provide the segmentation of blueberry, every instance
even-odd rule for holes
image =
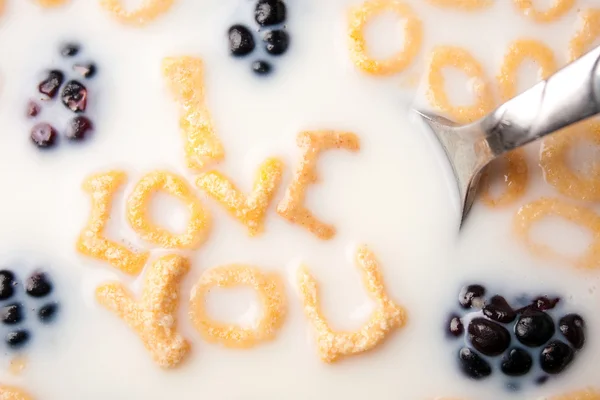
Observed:
[[[80,49],[80,45],[73,43],[66,43],[61,47],[60,52],[62,56],[67,57],[71,57],[75,56],[79,53]]]
[[[5,338],[5,342],[12,348],[19,348],[23,346],[29,341],[30,335],[28,331],[24,330],[16,330],[8,333]]]
[[[585,340],[585,325],[584,321],[582,317],[576,314],[570,314],[561,318],[559,322],[559,329],[560,331],[574,348],[578,350],[584,346]]]
[[[68,124],[65,134],[67,138],[72,140],[77,141],[85,139],[86,134],[92,130],[93,128],[92,122],[85,116],[77,116],[71,120]]]
[[[510,323],[516,319],[516,312],[512,308],[507,302],[504,297],[495,295],[484,305],[483,310],[484,315],[493,320],[502,323]]]
[[[533,362],[532,358],[528,352],[522,349],[517,348],[513,348],[503,357],[501,365],[501,369],[503,373],[509,376],[522,376],[528,373],[532,366]]]
[[[534,299],[530,307],[528,308],[533,308],[538,310],[541,311],[545,311],[549,310],[554,309],[559,302],[560,302],[560,298],[550,298],[546,296],[541,296],[535,299]]]
[[[31,296],[38,298],[43,297],[49,294],[52,290],[52,285],[48,278],[46,274],[42,272],[35,272],[26,280],[25,285],[26,293]]]
[[[540,355],[540,365],[543,371],[550,374],[556,374],[560,373],[570,364],[574,357],[574,352],[571,347],[560,341],[556,340],[551,342],[546,346],[545,346]]]
[[[4,300],[8,299],[13,296],[14,291],[14,287],[16,283],[14,274],[10,271],[6,270],[0,270],[0,300]]]
[[[64,75],[61,71],[57,70],[52,70],[48,72],[48,76],[38,85],[38,91],[43,94],[50,98],[55,98],[61,86],[64,81]]]
[[[474,379],[480,380],[485,378],[491,375],[492,371],[491,367],[487,361],[486,361],[480,356],[469,348],[462,348],[459,352],[459,360],[462,371],[468,376]]]
[[[73,70],[77,73],[83,77],[88,79],[93,77],[97,74],[97,69],[96,65],[92,63],[87,63],[89,64],[77,64],[73,65]]]
[[[501,354],[509,347],[511,339],[509,331],[505,328],[498,324],[483,318],[474,318],[470,323],[468,327],[468,336],[475,349],[485,355],[492,356],[496,356]]]
[[[252,68],[254,72],[260,75],[265,75],[271,72],[272,69],[271,64],[267,63],[269,62],[259,60],[252,63]]]
[[[255,20],[259,25],[264,26],[279,24],[285,21],[287,12],[285,3],[280,0],[259,0],[256,6],[255,11]]]
[[[285,31],[281,30],[275,30],[268,32],[264,35],[263,39],[266,44],[266,48],[267,52],[273,55],[280,55],[286,52],[289,46],[289,35]]]
[[[55,144],[57,136],[57,132],[50,124],[46,123],[39,123],[34,126],[31,130],[30,135],[31,139],[38,147],[43,148],[47,148],[51,147]]]
[[[252,34],[248,28],[242,25],[235,25],[230,28],[228,33],[230,53],[235,56],[244,56],[250,54],[255,48],[255,43]]]
[[[55,318],[59,308],[57,303],[50,303],[41,307],[38,312],[38,317],[42,323],[48,323],[52,322]]]
[[[41,111],[41,109],[39,105],[33,101],[30,101],[27,106],[27,116],[32,118],[37,116]]]
[[[518,340],[523,344],[530,347],[536,347],[541,346],[551,339],[555,332],[555,327],[554,322],[550,316],[544,312],[533,309],[526,309],[519,318],[515,326],[515,333]]]
[[[448,333],[452,336],[457,337],[461,336],[464,332],[464,326],[459,316],[457,315],[452,315],[448,323]]]
[[[63,89],[61,96],[62,101],[65,106],[72,111],[76,113],[80,113],[85,111],[87,107],[87,90],[84,85],[77,81],[73,80],[67,83]]]
[[[0,309],[0,318],[4,324],[11,325],[19,323],[23,320],[23,314],[21,305],[17,303],[6,305]]]
[[[474,305],[480,308],[483,302],[483,298],[486,292],[485,288],[480,285],[469,285],[462,289],[459,295],[459,303],[464,309],[468,309],[474,306]]]

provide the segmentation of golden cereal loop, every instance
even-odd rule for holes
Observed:
[[[519,199],[524,195],[528,181],[528,166],[523,149],[518,149],[504,155],[505,167],[500,175],[503,183],[505,187],[503,193],[496,197],[491,194],[492,179],[488,168],[485,169],[481,177],[480,185],[481,191],[480,195],[483,202],[490,207],[502,207],[513,203]]]
[[[570,42],[570,58],[572,62],[583,55],[588,51],[589,51],[596,40],[600,39],[600,9],[589,9],[584,11],[581,18],[582,20],[582,25],[580,29],[573,37]]]
[[[163,368],[171,368],[179,365],[190,351],[190,345],[177,331],[177,311],[179,303],[179,286],[181,281],[190,268],[188,260],[178,255],[172,254],[162,257],[154,262],[150,267],[146,275],[141,301],[136,302],[130,292],[119,282],[104,284],[96,289],[96,298],[99,303],[125,321],[129,327],[136,332],[156,363]]]
[[[479,62],[466,50],[458,47],[448,46],[443,46],[434,48],[429,67],[428,80],[429,86],[428,97],[432,105],[453,118],[456,122],[463,123],[467,123],[472,122],[481,118],[490,112],[494,107],[494,100],[490,86],[485,76],[483,68]],[[477,80],[475,88],[475,104],[467,106],[454,106],[448,97],[445,90],[445,79],[443,73],[444,67],[453,67],[461,70],[469,77]]]
[[[287,311],[287,302],[282,283],[277,275],[262,273],[258,268],[242,265],[231,265],[214,268],[205,272],[192,290],[190,302],[190,316],[195,327],[205,340],[214,343],[218,343],[229,348],[251,348],[263,342],[274,339],[277,331],[281,326]],[[205,297],[214,287],[227,288],[232,288],[241,285],[245,285],[255,289],[262,303],[263,315],[260,321],[253,328],[247,328],[232,324],[226,324],[213,320],[207,315],[205,307]]]
[[[161,15],[166,13],[171,8],[175,1],[176,0],[144,0],[138,9],[130,11],[126,10],[122,3],[122,0],[100,0],[101,6],[108,11],[121,22],[132,25],[142,26],[154,20]],[[53,0],[45,0],[49,2]]]
[[[70,1],[68,0],[35,0],[40,6],[49,8],[54,7],[61,6]]]
[[[172,93],[182,110],[182,115],[180,119],[180,126],[183,136],[187,167],[195,171],[199,171],[209,164],[221,161],[224,157],[224,150],[222,144],[215,131],[213,121],[205,103],[203,64],[200,59],[191,57],[180,57],[178,58],[165,58],[162,64],[163,74],[167,81]]]
[[[366,323],[362,327],[358,332],[335,332],[329,325],[322,313],[317,282],[306,267],[302,267],[298,274],[298,281],[305,314],[317,332],[317,342],[319,355],[324,362],[331,363],[342,357],[356,355],[373,349],[383,341],[391,331],[402,327],[406,321],[406,313],[404,308],[394,303],[386,293],[383,280],[378,263],[373,253],[365,247],[360,247],[357,252],[356,262],[362,274],[364,286],[372,299],[376,302],[377,306]]]
[[[33,397],[24,391],[18,388],[11,386],[4,385],[0,385],[0,400],[33,400]]]
[[[304,227],[321,239],[326,240],[332,238],[335,234],[335,228],[318,220],[309,210],[303,206],[308,186],[317,181],[316,163],[321,152],[334,149],[344,149],[354,152],[360,151],[360,143],[358,137],[352,133],[332,131],[301,132],[297,139],[297,144],[303,150],[303,155],[293,180],[288,187],[284,196],[278,205],[277,210],[278,214],[289,221]]]
[[[533,0],[513,0],[515,5],[523,15],[539,23],[546,23],[555,21],[567,13],[575,5],[575,0],[554,0],[552,5],[547,11],[538,11],[535,7]]]
[[[423,32],[422,23],[409,5],[401,1],[395,0],[368,0],[359,7],[351,12],[349,24],[350,54],[352,60],[357,67],[363,71],[373,75],[391,75],[402,71],[411,63],[421,48]],[[387,11],[393,12],[405,20],[404,31],[404,45],[402,50],[387,59],[375,60],[368,55],[368,48],[364,34],[365,27],[372,19]]]
[[[123,185],[127,178],[125,173],[121,171],[110,171],[110,172],[94,175],[85,180],[83,184],[83,190],[89,194],[91,199],[91,209],[87,224],[80,234],[76,245],[77,251],[84,255],[95,258],[108,263],[125,273],[135,275],[141,272],[149,256],[149,252],[138,252],[130,249],[123,245],[104,237],[104,232],[112,211],[112,201],[119,187]]]
[[[600,164],[592,160],[591,169],[585,173],[580,173],[569,166],[568,158],[571,151],[578,143],[600,145],[600,122],[584,122],[547,137],[543,140],[542,144],[540,162],[546,181],[564,195],[578,200],[595,201],[600,201]]]
[[[563,395],[552,397],[551,400],[600,400],[600,392],[596,390],[592,389],[583,390],[574,392]]]
[[[231,181],[217,171],[212,171],[202,175],[197,179],[196,184],[199,188],[204,190],[212,197],[225,206],[231,215],[237,219],[247,227],[251,236],[256,235],[262,231],[267,210],[279,186],[282,175],[283,165],[278,159],[270,158],[265,161],[260,167],[255,180],[252,192],[249,196],[244,195]]]
[[[513,42],[509,47],[509,49],[505,56],[498,79],[501,100],[505,102],[517,95],[517,77],[519,69],[523,62],[529,59],[533,60],[537,65],[539,69],[539,80],[546,79],[557,70],[557,65],[553,51],[541,42],[536,40],[523,39]]]
[[[199,200],[194,194],[184,178],[165,171],[154,171],[144,176],[137,184],[127,200],[127,218],[134,231],[143,239],[160,247],[170,249],[197,249],[206,239],[210,226],[210,217],[207,210],[203,208]],[[153,223],[148,213],[149,204],[153,194],[159,191],[163,191],[175,197],[185,204],[190,213],[190,217],[184,233],[180,234],[175,234]]]
[[[494,3],[490,0],[428,0],[428,2],[439,7],[460,9],[467,11],[476,11],[490,6]]]
[[[515,217],[514,223],[516,234],[520,238],[533,254],[538,256],[556,260],[573,265],[580,268],[591,269],[600,267],[600,216],[590,209],[585,207],[573,205],[554,198],[541,198],[541,199],[525,205],[518,211]],[[531,239],[529,234],[533,224],[541,220],[546,217],[553,217],[551,216],[560,217],[590,231],[592,235],[593,240],[586,253],[578,257],[572,257],[563,255],[557,252],[550,246],[537,243]]]

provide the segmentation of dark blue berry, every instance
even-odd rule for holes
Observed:
[[[540,355],[540,365],[543,371],[550,374],[556,374],[560,373],[570,364],[574,357],[574,352],[571,347],[561,341],[555,340],[545,346]]]
[[[68,124],[65,134],[66,137],[74,141],[77,141],[85,139],[85,137],[93,128],[92,122],[88,118],[84,116],[77,116],[71,120]]]
[[[77,81],[73,80],[68,82],[65,86],[62,91],[61,98],[63,104],[70,110],[75,113],[80,113],[85,111],[87,107],[87,100],[88,94],[87,90],[84,85]]]
[[[526,309],[519,318],[515,326],[515,334],[518,340],[523,344],[530,347],[538,347],[543,345],[551,339],[555,332],[555,327],[554,322],[550,316],[544,312],[533,309]]]
[[[259,0],[256,6],[255,11],[255,20],[259,25],[264,26],[279,24],[285,22],[287,12],[285,3],[280,0]]]
[[[87,79],[91,78],[95,76],[97,72],[97,68],[95,64],[91,63],[87,63],[89,64],[77,64],[73,65],[73,70],[77,73],[83,77]]]
[[[253,71],[258,74],[261,75],[265,75],[270,73],[272,69],[271,64],[265,61],[260,60],[258,61],[253,62],[252,67]]]
[[[31,140],[40,148],[48,148],[53,147],[56,142],[57,137],[57,133],[55,129],[50,124],[46,123],[39,123],[34,126],[31,130],[30,135]]]
[[[579,350],[579,349],[583,348],[585,341],[585,325],[584,321],[582,317],[576,314],[569,314],[560,319],[559,324],[559,330],[574,348]]]
[[[73,43],[66,43],[61,47],[60,52],[62,56],[67,57],[71,57],[75,56],[79,53],[80,49],[80,45]]]
[[[61,86],[64,81],[64,75],[61,71],[57,70],[52,70],[48,72],[48,76],[38,85],[39,92],[45,95],[49,98],[54,98],[57,94]]]
[[[23,314],[21,305],[17,303],[6,305],[0,309],[0,318],[3,323],[9,325],[17,324],[23,320]]]
[[[464,326],[459,316],[457,315],[452,315],[448,323],[448,333],[452,336],[456,337],[460,337],[464,332]]]
[[[511,337],[509,331],[505,328],[498,324],[483,318],[475,318],[470,323],[468,327],[468,335],[473,347],[484,355],[495,356],[502,354],[509,346],[511,341]]]
[[[508,323],[513,322],[516,318],[516,313],[508,303],[504,297],[495,295],[484,306],[482,310],[485,316],[495,321],[502,323]]]
[[[8,299],[13,296],[14,291],[14,287],[16,283],[14,274],[10,271],[6,270],[0,270],[0,300],[4,300]]]
[[[27,106],[27,116],[32,118],[37,116],[40,112],[41,111],[41,107],[36,103],[34,101],[30,101]]]
[[[53,287],[49,279],[45,273],[41,272],[35,272],[26,280],[25,285],[26,293],[31,296],[38,298],[46,296],[51,292]]]
[[[12,348],[19,348],[23,346],[27,343],[30,338],[29,332],[25,330],[16,330],[8,333],[5,338],[5,342]]]
[[[266,48],[267,52],[273,55],[280,55],[286,52],[289,46],[289,35],[283,30],[273,30],[265,34],[263,39],[266,44]]]
[[[250,54],[255,48],[255,43],[251,31],[246,27],[242,25],[233,25],[229,30],[228,34],[229,42],[229,46],[231,54],[235,56],[244,56]]]
[[[488,377],[492,372],[491,366],[480,356],[469,348],[462,348],[459,352],[459,360],[461,368],[464,373],[471,378],[479,380]]]
[[[57,303],[50,303],[41,307],[38,312],[38,317],[42,323],[48,323],[52,322],[55,318],[59,308]]]
[[[465,309],[472,308],[474,301],[478,307],[481,307],[486,291],[484,287],[480,285],[468,285],[470,286],[463,287],[459,295],[459,304]]]
[[[532,358],[528,352],[522,349],[517,348],[513,348],[507,352],[503,358],[501,365],[501,369],[503,373],[509,376],[522,376],[528,373],[532,366],[533,362]]]

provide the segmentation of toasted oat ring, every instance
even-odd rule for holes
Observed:
[[[573,147],[579,142],[590,142],[596,145],[600,145],[600,122],[584,122],[543,139],[541,152],[540,165],[543,169],[546,181],[553,186],[561,193],[574,199],[592,201],[600,201],[600,165],[594,165],[589,174],[583,175],[569,167],[567,158]]]
[[[349,24],[350,56],[355,65],[364,72],[374,75],[389,75],[397,73],[405,69],[413,60],[421,47],[423,32],[422,23],[409,5],[401,1],[395,0],[368,0],[359,7],[351,12]],[[405,20],[404,31],[405,35],[404,48],[394,55],[386,59],[380,60],[375,60],[368,55],[368,48],[364,34],[364,30],[368,22],[374,17],[386,11],[393,11]]]
[[[141,26],[154,20],[162,14],[166,13],[171,7],[174,4],[175,0],[144,0],[142,4],[138,9],[131,11],[127,11],[122,4],[122,0],[100,0],[101,6],[112,13],[118,20],[124,23]],[[52,0],[42,0],[45,1],[54,1]]]
[[[570,43],[570,57],[572,61],[580,57],[588,51],[595,41],[600,38],[600,9],[587,9],[582,16],[583,23],[581,29],[575,34]]]
[[[429,68],[428,77],[429,87],[428,96],[431,103],[440,110],[448,114],[460,123],[468,123],[483,117],[493,109],[494,105],[494,100],[489,83],[485,77],[483,69],[481,65],[469,52],[462,48],[450,46],[440,46],[435,48],[432,54]],[[466,75],[479,81],[475,88],[477,98],[475,104],[467,106],[453,106],[445,91],[445,79],[443,75],[443,68],[447,66],[457,68],[463,71]]]
[[[214,268],[205,272],[191,292],[190,307],[190,314],[193,324],[201,335],[209,342],[218,343],[230,348],[251,348],[262,342],[274,339],[277,331],[282,325],[287,310],[287,304],[285,294],[278,276],[273,274],[264,274],[258,268],[236,264]],[[231,324],[224,324],[212,319],[207,315],[205,307],[205,296],[213,287],[231,288],[240,285],[251,286],[258,294],[263,306],[263,316],[255,327],[249,328]]]
[[[515,230],[517,234],[534,254],[541,257],[556,259],[562,262],[571,264],[579,268],[591,269],[600,268],[600,216],[591,209],[581,206],[577,206],[560,200],[555,198],[541,198],[541,199],[525,205],[519,210],[515,216],[514,223]],[[593,234],[593,240],[586,253],[578,257],[574,257],[566,256],[555,251],[550,246],[534,242],[529,236],[529,232],[533,224],[549,216],[556,216],[561,217],[577,225],[587,229]]]
[[[540,11],[536,10],[532,0],[514,0],[514,3],[523,15],[537,22],[546,23],[554,21],[558,19],[568,12],[575,4],[575,0],[554,0],[552,7],[545,11]]]
[[[468,11],[473,11],[488,7],[494,3],[490,0],[427,0],[432,4],[441,7],[462,9]]]
[[[566,394],[560,396],[552,397],[551,400],[600,400],[600,392],[594,389],[589,389],[583,390]]]
[[[60,6],[67,3],[70,0],[36,0],[36,1],[40,6],[45,7],[55,7]]]
[[[522,197],[526,189],[528,181],[528,166],[522,149],[518,149],[506,154],[503,158],[506,162],[504,172],[504,182],[506,186],[504,192],[498,197],[493,197],[490,192],[491,180],[489,172],[487,168],[482,175],[480,184],[481,190],[480,195],[483,203],[491,207],[502,207],[510,204]]]
[[[32,396],[20,389],[16,387],[5,385],[0,385],[0,400],[33,400]]]
[[[127,207],[126,216],[133,229],[142,239],[159,246],[170,249],[176,248],[181,249],[196,249],[203,243],[206,238],[211,220],[209,215],[184,179],[172,173],[161,171],[154,171],[143,177],[137,184],[127,200]],[[151,195],[158,191],[164,191],[182,201],[187,207],[190,212],[190,217],[184,234],[174,234],[152,222],[147,212]]]

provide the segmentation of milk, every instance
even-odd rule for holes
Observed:
[[[428,54],[435,45],[451,44],[465,47],[484,65],[490,80],[498,73],[508,43],[522,37],[537,38],[553,49],[560,64],[567,63],[568,42],[576,30],[576,9],[554,24],[539,25],[520,16],[507,0],[475,14],[439,9],[419,1],[409,1],[424,24],[424,44],[408,70],[387,78],[365,76],[348,59],[346,11],[357,1],[344,0],[288,2],[289,53],[273,61],[274,74],[258,79],[249,68],[261,51],[243,60],[229,57],[225,33],[231,24],[251,22],[250,7],[240,6],[241,1],[179,0],[167,14],[142,28],[124,26],[92,0],[74,0],[67,6],[47,11],[29,1],[11,0],[0,22],[0,148],[2,195],[0,214],[0,254],[30,266],[43,259],[56,282],[62,311],[57,322],[43,331],[34,327],[32,345],[24,350],[28,366],[16,377],[5,368],[0,373],[0,382],[21,387],[40,399],[332,399],[429,399],[446,396],[493,400],[542,398],[590,386],[599,381],[594,361],[600,352],[596,333],[600,328],[598,273],[581,271],[532,256],[512,233],[512,218],[519,206],[545,195],[559,196],[542,178],[534,147],[530,151],[531,184],[524,199],[504,209],[490,209],[477,202],[466,228],[458,235],[459,213],[447,166],[425,130],[410,117],[413,99],[423,99],[424,88],[409,83],[423,78]],[[95,303],[94,290],[100,284],[117,279],[139,294],[143,277],[129,278],[109,265],[77,254],[75,243],[88,218],[90,201],[80,185],[89,174],[121,168],[129,175],[127,187],[114,201],[108,236],[139,249],[150,249],[153,259],[168,252],[141,241],[124,220],[125,199],[143,173],[163,168],[181,175],[193,186],[194,174],[185,168],[178,108],[166,86],[160,67],[163,57],[189,55],[204,59],[207,104],[226,152],[224,161],[214,167],[248,193],[257,168],[267,157],[278,156],[286,165],[282,185],[267,216],[264,234],[251,238],[244,227],[201,190],[194,191],[213,216],[213,227],[208,241],[197,251],[185,252],[193,264],[180,289],[179,331],[193,344],[190,358],[176,370],[163,370],[154,364],[136,334],[123,321]],[[506,390],[498,369],[485,383],[465,379],[456,366],[457,344],[444,337],[444,323],[455,305],[461,285],[479,282],[510,299],[524,292],[533,296],[554,292],[562,297],[564,309],[582,314],[588,326],[587,344],[568,371],[540,388],[528,383],[517,394]],[[282,275],[288,300],[288,317],[274,340],[248,350],[232,350],[203,341],[188,319],[190,290],[206,269],[234,263],[248,264]],[[357,330],[375,307],[363,288],[353,255],[360,244],[367,244],[378,257],[389,295],[408,310],[409,323],[372,352],[347,358],[329,366],[318,359],[313,328],[302,312],[296,277],[299,266],[308,266],[320,284],[324,313],[336,330]],[[67,40],[82,43],[86,56],[96,61],[100,72],[90,85],[91,116],[97,126],[92,139],[74,147],[64,142],[51,152],[40,152],[27,137],[33,123],[24,117],[27,100],[35,95],[37,73],[63,62],[58,53],[59,44]],[[295,138],[301,131],[322,129],[352,131],[361,139],[361,152],[328,151],[318,159],[319,182],[309,187],[306,206],[322,220],[338,228],[334,239],[325,242],[277,215],[275,208],[302,157]],[[249,290],[217,290],[206,299],[211,317],[249,326],[262,315],[255,293]],[[152,204],[156,220],[175,230],[183,228],[186,213],[180,204],[162,195]],[[386,33],[395,26],[383,20],[385,27],[368,32],[369,41],[377,41],[377,52],[385,56],[402,44]],[[547,225],[557,242],[577,244],[574,236],[559,225]],[[577,9],[600,5],[600,1],[578,1]],[[3,349],[4,365],[15,354]],[[469,101],[461,96],[459,83],[455,101]],[[521,90],[534,83],[521,82]]]

